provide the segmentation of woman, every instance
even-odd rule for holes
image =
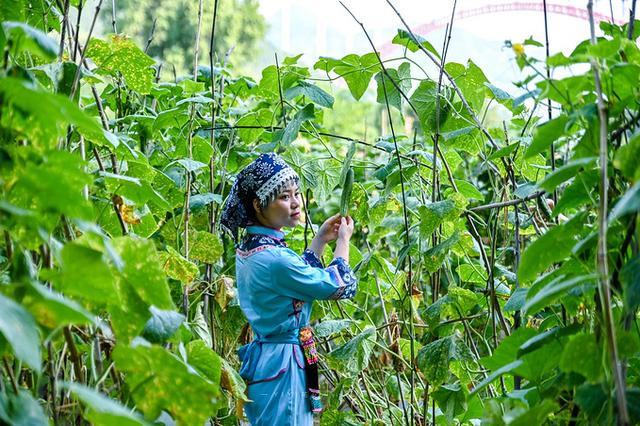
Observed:
[[[248,384],[248,396],[251,401],[244,406],[247,416],[252,425],[309,425],[313,423],[312,413],[321,411],[318,381],[317,355],[309,320],[313,300],[351,298],[355,294],[357,282],[348,264],[349,244],[354,225],[350,217],[333,216],[322,224],[308,249],[300,256],[288,249],[284,239],[283,227],[294,227],[300,222],[301,206],[297,173],[275,154],[262,154],[238,174],[222,213],[221,224],[237,241],[239,228],[246,228],[246,234],[242,242],[237,246],[236,271],[239,304],[254,332],[254,340],[238,350],[242,365],[240,374]],[[320,260],[327,243],[337,239],[332,262],[325,269]]]

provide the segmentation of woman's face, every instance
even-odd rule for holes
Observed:
[[[283,227],[294,227],[300,223],[301,211],[301,203],[299,189],[297,184],[293,183],[278,195],[275,200],[262,209],[256,208],[256,214],[257,218],[261,224],[276,229],[280,229]],[[257,207],[257,199],[253,205]]]

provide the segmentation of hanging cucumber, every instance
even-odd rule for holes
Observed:
[[[340,207],[340,212],[341,216],[346,217],[348,214],[348,209],[349,207],[354,178],[354,174],[353,169],[349,168],[346,174],[342,192]]]

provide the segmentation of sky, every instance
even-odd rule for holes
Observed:
[[[544,43],[545,39],[543,12],[519,11],[499,12],[495,10],[506,5],[512,7],[516,4],[533,3],[542,4],[542,0],[523,1],[487,0],[458,0],[455,5],[458,16],[454,19],[448,60],[463,63],[470,59],[483,69],[491,82],[506,89],[516,90],[511,83],[523,77],[514,61],[514,53],[504,45],[506,39],[516,43],[531,37]],[[261,0],[260,11],[266,19],[269,26],[266,51],[263,57],[263,62],[273,61],[273,51],[281,55],[305,54],[300,61],[308,65],[313,64],[320,55],[339,58],[349,53],[364,54],[372,50],[361,27],[338,0],[307,1],[299,0]],[[378,50],[383,52],[384,57],[396,57],[402,54],[401,49],[394,49],[389,43],[402,25],[399,19],[385,0],[343,0],[344,5],[363,23]],[[454,4],[454,0],[393,0],[392,2],[412,29],[423,29],[433,22],[448,23]],[[589,22],[583,19],[559,14],[548,13],[548,24],[551,53],[562,52],[568,54],[581,41],[589,37]],[[610,17],[612,6],[614,18],[619,21],[626,20],[631,1],[616,0],[612,1],[595,0],[594,11],[603,16]],[[561,6],[586,10],[587,1],[551,0],[547,2],[549,10]],[[445,30],[441,28],[421,34],[439,50],[443,42]],[[527,46],[527,53],[544,59],[544,49]],[[469,17],[461,16],[480,9],[490,12]]]

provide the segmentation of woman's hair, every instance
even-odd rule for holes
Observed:
[[[251,222],[258,223],[257,214],[253,201],[257,200],[259,205],[262,210],[267,207],[268,203],[263,205],[260,201],[255,193],[250,193],[252,194],[247,194],[247,197],[242,199],[242,203],[247,215],[247,217]]]

